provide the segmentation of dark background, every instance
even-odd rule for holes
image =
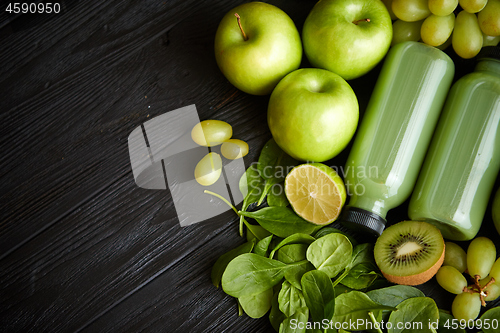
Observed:
[[[91,1],[62,1],[60,14],[35,14],[7,15],[4,11],[8,2],[2,2],[0,21],[0,250],[0,330],[7,332],[233,332],[272,332],[267,316],[259,320],[237,315],[236,301],[211,284],[210,269],[220,255],[245,241],[239,236],[236,216],[229,212],[207,222],[180,228],[169,190],[145,190],[136,186],[131,170],[127,142],[129,133],[146,120],[186,105],[195,104],[201,119],[220,119],[233,125],[234,137],[249,142],[250,152],[245,158],[246,166],[256,160],[263,145],[271,136],[266,123],[267,96],[252,96],[237,90],[223,77],[216,64],[213,49],[215,31],[223,14],[244,1],[216,1],[192,0],[160,1],[95,0]],[[301,32],[303,22],[316,0],[277,0],[269,1],[289,14]],[[365,76],[349,82],[357,94],[362,115],[380,70],[379,66]],[[441,289],[434,279],[420,287],[445,310],[450,310],[453,297]],[[500,244],[500,238],[493,227],[490,201],[480,233]],[[456,79],[473,70],[473,61],[461,61],[448,49],[457,66]],[[394,223],[407,218],[407,202],[389,213],[388,222]],[[327,164],[342,167],[350,147]],[[304,58],[303,67],[309,66]]]

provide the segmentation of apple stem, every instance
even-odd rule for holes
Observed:
[[[353,21],[352,23],[356,24],[357,25],[361,22],[368,22],[372,21],[368,18],[364,19],[362,19]]]
[[[233,15],[237,18],[237,22],[240,29],[242,33],[243,37],[245,41],[249,39],[248,38],[244,31],[242,26],[241,23],[241,19],[238,13],[236,13]]]

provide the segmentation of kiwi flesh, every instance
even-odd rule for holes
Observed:
[[[434,226],[426,222],[416,221],[404,221],[395,224],[387,228],[377,240],[374,249],[374,255],[376,263],[386,279],[393,283],[407,285],[419,285],[425,283],[433,277],[441,266],[443,262],[445,254],[445,243],[440,231]]]

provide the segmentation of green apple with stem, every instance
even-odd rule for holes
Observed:
[[[392,23],[390,15],[383,2],[379,0],[320,0],[310,12],[304,24],[302,35],[305,53],[312,66],[329,70],[348,80],[362,76],[378,64],[383,58],[389,49],[392,38]]]
[[[255,95],[265,95],[270,94],[276,85],[285,75],[299,67],[302,59],[302,47],[299,33],[292,19],[280,9],[272,5],[260,2],[251,2],[240,5],[229,11],[220,22],[215,38],[215,55],[218,66],[226,78],[237,88],[247,93]]]
[[[314,68],[303,68],[290,73],[281,80],[271,95],[268,107],[268,125],[275,141],[286,153],[298,160],[307,161],[321,162],[331,159],[345,148],[355,133],[359,117],[359,105],[355,94],[349,84],[338,75],[326,70]]]

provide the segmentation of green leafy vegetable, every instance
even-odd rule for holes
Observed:
[[[259,241],[255,246],[253,250],[254,253],[259,255],[262,256],[267,257],[268,253],[268,250],[273,237],[273,235],[271,235]]]
[[[269,319],[272,326],[276,332],[278,332],[280,328],[281,323],[286,319],[286,317],[281,311],[279,308],[279,303],[278,298],[280,289],[278,289],[278,290],[274,292],[271,309],[269,315]]]
[[[280,242],[271,252],[269,256],[272,259],[274,255],[277,250],[278,250],[282,247],[289,244],[310,244],[315,241],[315,238],[308,234],[299,233],[295,233],[287,237]]]
[[[259,225],[250,224],[245,220],[244,219],[244,223],[247,227],[247,241],[252,241],[250,240],[256,239],[256,241],[259,241],[273,234],[271,234],[271,233]]]
[[[265,180],[261,177],[256,164],[252,164],[246,171],[241,178],[239,183],[239,187],[241,192],[244,197],[241,210],[246,211],[249,206],[253,203],[259,202],[264,195]],[[243,226],[245,221],[244,217],[240,215],[240,235],[243,236]]]
[[[302,275],[308,271],[313,270],[314,266],[306,260],[306,251],[308,246],[307,244],[289,244],[291,245],[286,245],[279,249],[278,254],[278,260],[287,264],[288,264],[305,260],[305,263],[299,266],[292,267],[286,270],[284,276],[287,281],[297,288],[301,290],[301,281]]]
[[[307,307],[299,309],[291,316],[285,319],[281,324],[279,329],[279,333],[305,333],[309,315]]]
[[[250,253],[255,245],[255,241],[250,241],[243,244],[234,249],[233,249],[219,257],[215,263],[212,269],[211,274],[211,279],[214,286],[218,288],[223,274],[229,262],[238,256],[245,253]]]
[[[284,189],[284,184],[282,183],[278,183],[280,184],[276,184],[272,187],[267,195],[267,202],[269,206],[278,206],[285,207],[289,205],[289,202],[286,196]]]
[[[334,277],[346,267],[351,260],[352,250],[352,245],[345,235],[337,233],[332,233],[318,239],[311,244],[308,249],[306,255],[308,260],[318,269],[326,273],[330,278]]]
[[[263,292],[277,284],[283,278],[285,270],[290,267],[303,264],[305,262],[301,262],[287,265],[279,261],[260,256],[253,253],[246,253],[234,258],[228,265],[222,276],[222,286],[224,291],[229,295],[234,297],[238,297],[257,294]]]
[[[439,322],[437,332],[440,333],[463,333],[467,332],[465,330],[460,328],[458,324],[457,322],[452,315],[445,312],[441,310],[439,310]],[[454,320],[456,324],[458,325],[454,326],[453,322]]]
[[[398,304],[407,299],[415,297],[425,297],[424,293],[415,287],[403,285],[396,285],[390,287],[379,289],[373,290],[366,293],[372,300],[380,304],[392,307],[396,307]]]
[[[290,208],[284,207],[266,207],[254,212],[246,212],[240,211],[239,213],[243,216],[253,218],[264,228],[273,234],[279,237],[285,238],[296,233],[300,233],[311,234],[320,227],[306,221],[297,215]]]
[[[500,307],[496,307],[492,308],[487,311],[480,317],[480,321],[482,325],[482,329],[484,333],[498,333],[500,330]],[[487,326],[486,323],[490,323]],[[485,327],[488,326],[487,328]]]
[[[338,233],[342,234],[347,237],[353,246],[356,246],[358,243],[354,238],[342,231],[336,228],[328,226],[327,226],[318,230],[313,236],[317,239],[332,233]]]
[[[282,312],[288,317],[292,316],[295,312],[301,308],[306,307],[306,303],[303,295],[301,291],[297,288],[291,285],[288,281],[284,281],[278,297],[279,307]]]
[[[301,280],[302,290],[306,304],[310,312],[313,321],[320,322],[324,319],[330,320],[334,315],[335,297],[334,289],[330,278],[324,272],[317,270],[307,272],[303,275]]]
[[[273,296],[273,287],[260,293],[253,295],[242,296],[238,298],[239,303],[247,315],[252,318],[260,318],[266,314],[269,310],[271,308]]]
[[[439,311],[437,305],[431,298],[425,297],[414,297],[403,301],[396,307],[398,310],[391,313],[388,321],[393,325],[388,328],[388,333],[413,333],[432,332],[429,324],[439,320]],[[398,323],[412,323],[412,325],[401,325]]]

